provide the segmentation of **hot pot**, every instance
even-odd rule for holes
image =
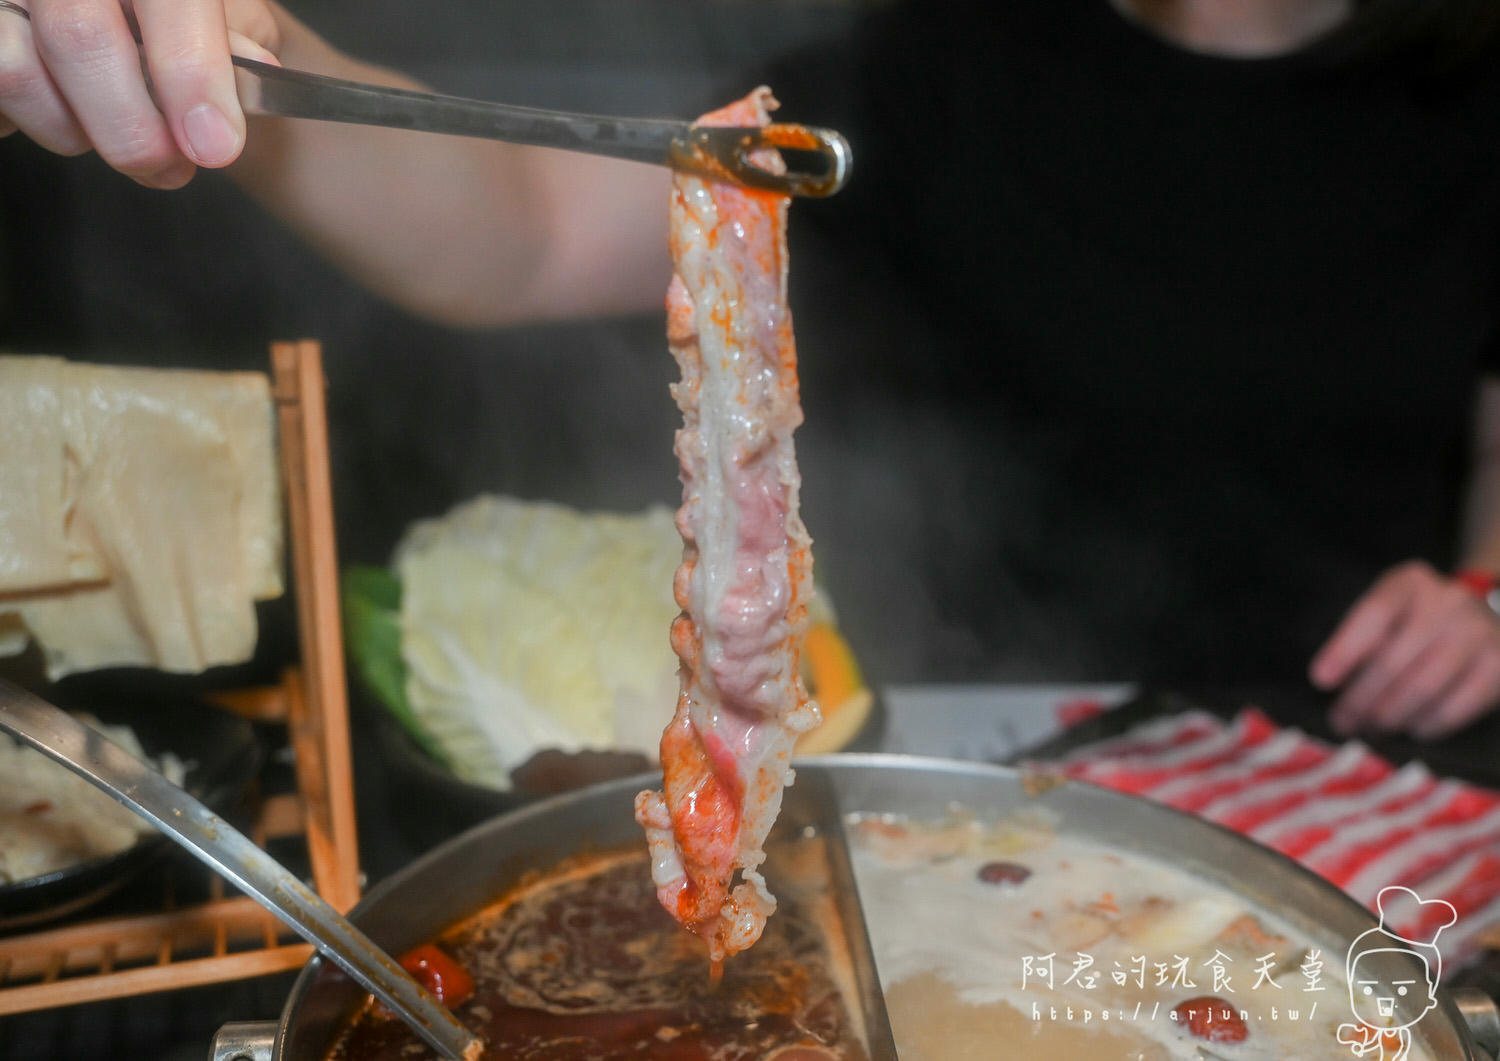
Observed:
[[[1282,856],[1222,828],[1147,801],[1072,782],[1039,785],[1022,770],[992,765],[888,755],[840,755],[799,761],[798,771],[823,771],[845,811],[940,817],[955,804],[996,819],[1027,808],[1044,807],[1062,834],[1123,847],[1228,889],[1252,905],[1275,911],[1295,931],[1334,954],[1343,954],[1353,939],[1377,923],[1370,913],[1336,888]],[[633,796],[655,780],[644,776],[598,785],[544,801],[496,818],[442,844],[374,888],[349,916],[377,943],[397,954],[435,937],[518,882],[529,871],[545,868],[569,856],[639,841],[640,833],[633,817]],[[362,990],[331,964],[315,956],[297,978],[279,1021],[225,1025],[214,1042],[212,1061],[321,1061],[344,1021],[365,997]],[[1439,1005],[1418,1024],[1418,1037],[1433,1057],[1458,1061],[1491,1061],[1495,1028],[1494,1006],[1482,997],[1462,1000],[1440,990]]]

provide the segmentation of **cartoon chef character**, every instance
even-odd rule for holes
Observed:
[[[1412,1026],[1438,1004],[1435,993],[1441,974],[1441,955],[1435,943],[1440,932],[1457,921],[1456,909],[1445,900],[1422,901],[1409,887],[1388,886],[1376,898],[1379,925],[1364,932],[1350,944],[1346,965],[1351,1007],[1358,1022],[1339,1025],[1337,1040],[1349,1046],[1354,1056],[1377,1061],[1404,1061],[1410,1054]],[[1391,922],[1399,916],[1402,926],[1399,930]]]

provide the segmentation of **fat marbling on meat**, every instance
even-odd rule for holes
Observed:
[[[810,540],[798,513],[800,480],[791,435],[802,419],[791,319],[786,300],[786,198],[678,172],[673,181],[670,234],[674,271],[667,297],[669,345],[682,373],[672,390],[684,418],[675,443],[684,491],[676,522],[685,546],[673,589],[682,612],[671,628],[671,643],[680,660],[681,688],[676,711],[661,740],[664,790],[638,795],[635,815],[646,830],[659,900],[682,924],[706,939],[713,962],[753,945],[776,904],[758,870],[765,838],[779,810],[795,739],[820,717],[799,675],[799,657],[811,587]],[[702,125],[765,125],[776,101],[765,87],[699,120]],[[757,165],[779,171],[781,158],[770,149],[753,158]]]

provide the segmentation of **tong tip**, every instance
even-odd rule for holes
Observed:
[[[761,127],[694,126],[671,144],[670,161],[675,168],[781,195],[821,198],[833,195],[846,184],[852,168],[852,152],[846,139],[835,130],[780,123]],[[822,170],[810,171],[790,166],[782,173],[776,173],[752,161],[751,152],[767,147],[818,154],[822,160]]]

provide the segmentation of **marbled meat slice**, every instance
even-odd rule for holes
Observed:
[[[681,688],[676,711],[661,740],[664,789],[638,795],[635,814],[647,832],[659,900],[682,924],[706,939],[713,962],[753,945],[776,905],[759,872],[763,841],[779,811],[795,737],[817,723],[818,713],[798,673],[810,586],[810,540],[797,512],[800,481],[791,436],[801,420],[795,351],[786,296],[786,198],[679,173],[674,177],[670,238],[675,270],[667,296],[669,344],[682,372],[672,391],[685,419],[675,441],[684,493],[677,519],[685,550],[673,586],[681,612],[670,633],[680,664]],[[763,87],[746,98],[700,119],[704,125],[764,125],[775,102]],[[780,156],[767,151],[756,164],[778,170]]]

